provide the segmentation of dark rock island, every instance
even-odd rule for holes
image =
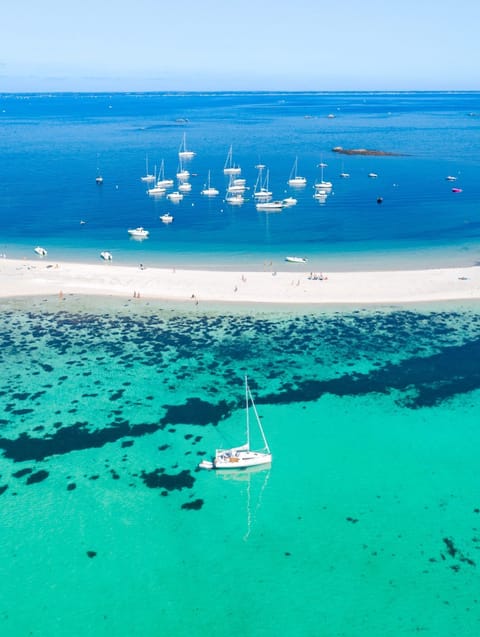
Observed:
[[[380,156],[399,156],[402,154],[392,152],[376,150],[364,149],[346,149],[340,146],[337,146],[331,149],[335,152],[348,155],[357,155]]]

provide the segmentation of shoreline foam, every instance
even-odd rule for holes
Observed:
[[[5,298],[71,294],[174,301],[241,303],[288,305],[364,304],[407,303],[480,299],[480,267],[472,266],[438,269],[385,271],[312,273],[306,269],[291,271],[216,271],[120,266],[109,263],[89,264],[26,260],[1,259],[0,264],[0,297]]]

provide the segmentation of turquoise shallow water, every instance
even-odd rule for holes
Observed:
[[[477,304],[283,313],[267,309],[258,312],[198,309],[84,299],[67,295],[66,300],[1,301],[0,504],[0,575],[4,584],[0,601],[1,635],[199,635],[241,633],[254,636],[319,635],[342,637],[431,634],[442,637],[477,635],[480,623],[479,590],[480,505],[477,476],[480,326]],[[197,463],[218,445],[239,443],[243,432],[243,375],[247,372],[274,456],[271,470],[227,476],[196,470]]]

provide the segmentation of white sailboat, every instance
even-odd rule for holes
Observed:
[[[214,460],[204,460],[199,465],[200,468],[209,469],[244,469],[249,467],[265,465],[270,465],[272,461],[272,456],[253,398],[248,383],[247,377],[245,375],[245,400],[246,422],[246,443],[240,446],[227,449],[216,449]],[[250,422],[250,411],[252,410],[265,447],[256,451],[251,449]]]
[[[259,172],[257,178],[254,189],[254,198],[263,201],[268,200],[272,197],[272,193],[269,189],[269,170],[267,170],[265,178],[263,178],[263,169],[266,167],[263,165],[259,165],[258,168]]]
[[[241,193],[245,192],[246,188],[246,184],[245,179],[235,179],[234,175],[230,175],[229,183],[227,189],[227,193]]]
[[[344,179],[349,178],[350,176],[350,174],[344,170],[344,164],[342,161],[342,170],[340,174],[340,177]]]
[[[160,196],[164,195],[166,191],[166,187],[159,181],[161,180],[157,180],[156,171],[156,167],[155,165],[155,170],[154,179],[155,183],[152,187],[147,189],[147,194],[150,196]]]
[[[225,198],[225,202],[231,205],[242,205],[245,201],[245,199],[242,192],[237,192],[235,193],[227,193]]]
[[[195,152],[188,150],[187,151],[186,140],[186,133],[184,133],[183,136],[182,142],[180,146],[179,152],[178,154],[180,159],[190,159],[194,157],[195,156]]]
[[[146,170],[145,175],[140,178],[142,182],[151,183],[151,182],[155,182],[156,178],[154,174],[149,173],[148,162],[148,155],[146,155]]]
[[[216,188],[212,187],[210,181],[210,171],[209,169],[208,174],[207,184],[206,186],[201,192],[202,195],[207,196],[216,196],[220,193],[219,192]]]
[[[160,168],[158,178],[156,182],[156,186],[164,188],[173,187],[174,183],[173,179],[171,179],[165,178],[165,169],[164,160],[162,159],[160,166]]]
[[[298,175],[297,173],[298,161],[298,157],[296,157],[291,171],[289,180],[288,181],[288,185],[294,187],[305,186],[307,182],[306,178]]]
[[[177,179],[181,181],[185,181],[189,179],[190,175],[190,172],[184,168],[182,159],[180,158],[179,162],[179,166],[176,175]]]
[[[241,168],[235,165],[233,161],[233,148],[231,144],[228,152],[223,171],[225,175],[237,175],[241,173]]]
[[[321,177],[319,182],[316,182],[314,186],[317,191],[320,190],[330,190],[333,186],[332,182],[324,180],[323,169],[328,166],[327,165],[326,163],[322,162],[317,165],[319,166],[321,170]]]

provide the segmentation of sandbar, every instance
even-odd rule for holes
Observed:
[[[480,266],[469,266],[417,270],[352,272],[310,272],[306,263],[290,271],[220,271],[147,267],[116,265],[111,262],[92,264],[4,258],[0,260],[0,298],[10,298],[49,295],[65,296],[70,294],[90,296],[105,296],[199,303],[208,301],[225,303],[293,305],[340,304],[399,304],[441,301],[480,299]]]

